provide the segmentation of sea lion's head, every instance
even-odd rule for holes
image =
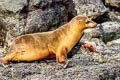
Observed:
[[[83,16],[75,16],[77,17],[73,18],[72,22],[73,22],[79,26],[84,29],[89,28],[93,28],[97,26],[97,23],[92,20],[92,18],[90,18]]]
[[[93,28],[97,26],[97,23],[92,20],[92,18],[86,18],[85,20],[85,24],[86,28]]]

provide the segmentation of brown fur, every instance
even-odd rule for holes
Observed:
[[[60,63],[66,63],[67,59],[67,54],[73,47],[78,41],[80,38],[82,34],[84,29],[96,27],[96,23],[89,19],[90,18],[78,16],[74,18],[68,23],[53,31],[37,33],[28,34],[17,37],[17,39],[13,41],[12,45],[11,45],[7,55],[3,58],[2,62],[3,64],[7,64],[10,61],[32,61],[46,59],[52,59],[56,58],[56,60]]]

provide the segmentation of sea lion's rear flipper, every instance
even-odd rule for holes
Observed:
[[[20,52],[12,52],[14,53],[10,53],[5,56],[2,60],[3,65],[4,64],[8,64],[9,61],[12,61],[13,58],[17,56],[16,55]]]
[[[9,66],[3,64],[4,61],[5,64],[4,60],[3,63],[2,60],[3,56],[0,56],[0,67],[5,67],[5,68]]]
[[[8,64],[8,62],[7,58],[3,58],[2,61],[3,64]]]

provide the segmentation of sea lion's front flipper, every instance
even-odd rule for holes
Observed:
[[[56,54],[56,61],[60,63],[66,64],[67,58],[67,49],[65,47],[61,47],[63,48],[60,48]]]

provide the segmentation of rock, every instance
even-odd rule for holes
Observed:
[[[107,13],[107,18],[108,16],[109,21],[115,21],[120,22],[120,8],[119,10],[120,6],[120,1],[118,0],[104,0],[104,3],[107,8],[109,8],[110,12],[109,10],[109,13]]]
[[[120,23],[116,22],[104,22],[106,23],[102,23],[99,27],[102,37],[102,39],[105,43],[112,40],[117,39],[120,37],[120,30],[119,32],[120,27]]]
[[[118,42],[119,42],[119,39],[120,35],[119,37],[120,32],[119,31],[120,27],[118,22],[104,22],[106,23],[99,24],[98,27],[97,27],[93,29],[88,29],[84,31],[84,34],[80,41],[81,45],[84,42],[86,42],[94,47],[94,51],[92,52],[89,51],[89,49],[85,49],[82,45],[82,47],[80,47],[80,52],[78,49],[78,53],[83,54],[88,54],[93,56],[93,61],[100,62],[120,62],[120,52],[119,48],[120,49],[119,45],[120,45]],[[111,36],[110,36],[113,32],[114,34]]]
[[[107,9],[104,5],[102,1],[103,0],[73,0],[75,4],[75,8],[77,11],[77,15],[88,16],[92,16],[96,17],[101,15],[105,13],[106,11],[107,13]]]
[[[102,63],[104,64],[94,62],[90,59],[88,59],[92,57],[88,55],[86,55],[76,54],[73,58],[69,59],[68,67],[64,69],[62,66],[55,62],[57,61],[53,60],[49,60],[37,62],[27,63],[10,63],[11,67],[4,68],[0,66],[0,78],[3,79],[10,79],[27,80],[31,80],[36,79],[38,80],[42,78],[42,80],[46,80],[59,79],[64,80],[62,79],[69,80],[90,80],[107,79],[112,79],[110,78],[118,79],[120,75],[120,63]],[[76,56],[78,57],[75,57]]]
[[[0,12],[8,12],[17,13],[21,11],[24,7],[28,5],[27,2],[27,0],[16,0],[18,1],[14,0],[0,0]]]
[[[41,9],[37,10],[36,10],[30,13],[27,19],[27,23],[25,29],[25,33],[26,33],[41,32],[46,31],[52,27],[55,26],[57,26],[57,24],[63,24],[67,22],[67,12],[66,8],[62,5],[54,5],[54,7],[52,8],[47,9],[43,11],[39,10]]]
[[[97,27],[92,29],[88,29],[84,30],[84,34],[81,39],[81,41],[86,40],[86,41],[91,39],[94,38],[100,38],[101,34],[99,30],[99,29],[98,25]]]
[[[67,9],[69,14],[72,14],[72,16],[76,16],[77,15],[77,11],[75,9],[75,4],[73,0],[62,0],[63,3]],[[58,1],[59,1],[60,0],[58,0]],[[69,16],[68,15],[68,17],[69,17]]]
[[[67,6],[68,4],[64,5],[66,4],[60,0],[50,0],[52,1],[45,0],[47,1],[39,0],[36,1],[32,0],[28,1],[26,0],[15,2],[15,0],[11,0],[7,1],[3,1],[3,3],[1,0],[1,5],[0,5],[2,9],[1,10],[0,12],[4,11],[5,13],[6,14],[1,14],[2,17],[5,23],[6,21],[7,25],[7,31],[5,41],[6,42],[4,46],[7,47],[5,46],[10,46],[11,43],[17,36],[29,33],[40,32],[47,31],[52,27],[56,27],[56,26],[58,27],[66,23],[68,18],[68,12],[66,8],[68,8]],[[8,4],[9,6],[12,5],[12,7],[4,6],[3,4],[7,5]],[[32,10],[32,7],[35,7],[35,6],[39,6],[39,7],[34,9],[34,8]],[[8,12],[12,12],[10,14],[10,16]],[[11,2],[10,4],[7,2]],[[47,5],[49,4],[50,6]]]
[[[73,13],[73,15],[75,11],[74,10],[74,6],[75,8],[73,1],[74,0],[30,0],[29,3],[29,8],[30,12],[32,10],[40,9],[45,10],[43,9],[49,8],[53,6],[55,5],[53,4],[63,4],[67,9],[69,13]]]
[[[3,46],[5,41],[6,31],[6,24],[0,17],[0,46]]]
[[[111,21],[115,21],[120,22],[120,15],[118,15],[113,12],[109,12],[108,15],[109,20]]]
[[[113,40],[118,39],[120,37],[120,33],[119,28],[120,30],[120,26],[119,22],[115,22],[107,21],[109,22],[105,22],[101,24],[98,24],[96,28],[92,29],[86,29],[84,32],[84,34],[82,38],[81,39],[82,43],[84,41],[89,41],[93,38],[97,38],[100,39],[100,38],[106,43]]]
[[[120,0],[103,0],[105,1],[105,5],[117,8],[120,8]]]
[[[89,51],[89,49],[83,47],[83,46],[79,49],[81,50],[77,52],[80,54],[87,54],[92,56],[93,57],[93,61],[102,63],[109,62],[120,62],[120,47],[119,46],[120,44],[116,44],[115,41],[111,41],[111,45],[109,41],[109,45],[106,45],[103,41],[98,39],[99,38],[91,38],[93,39],[86,41],[87,40],[83,41],[86,42],[93,46],[93,48],[94,48],[92,52]]]
[[[60,2],[62,0],[57,0],[59,1],[55,0],[54,1],[52,0],[30,0],[29,3],[29,10],[32,11],[38,9],[42,9],[43,10],[47,8],[50,8],[52,4],[56,2]]]
[[[120,38],[118,38],[118,39],[107,42],[107,46],[117,45],[118,44],[119,46],[120,42]]]

